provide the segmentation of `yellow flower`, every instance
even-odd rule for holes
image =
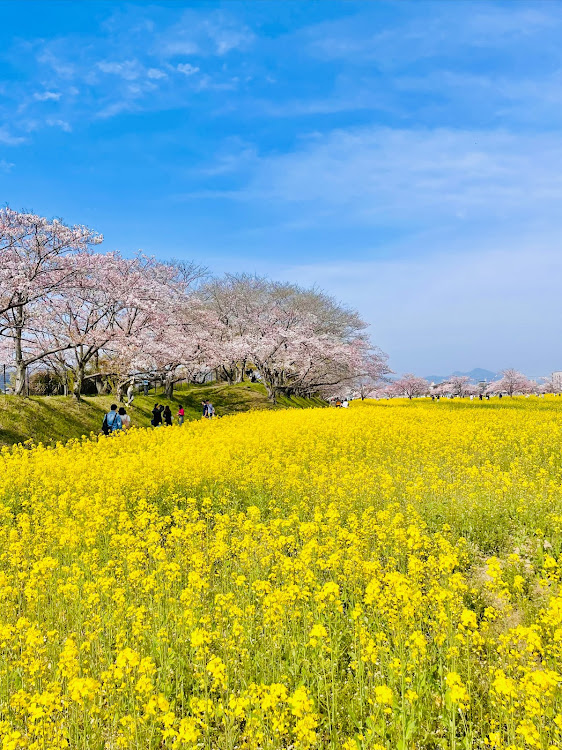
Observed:
[[[393,692],[391,688],[385,685],[379,685],[374,688],[375,699],[378,704],[385,706],[392,706],[394,701]]]

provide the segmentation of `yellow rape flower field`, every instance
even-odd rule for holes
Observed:
[[[22,446],[3,450],[0,460],[0,747],[5,750],[205,748],[391,750],[446,748],[556,749],[562,747],[562,398],[436,403],[423,400],[352,404],[352,408],[252,413],[100,439],[87,438],[54,448]]]

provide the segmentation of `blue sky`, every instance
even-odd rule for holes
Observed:
[[[534,376],[562,369],[560,296],[562,208],[562,2],[508,2],[405,2],[235,2],[13,2],[2,0],[0,38],[0,202],[91,226],[105,234],[105,247],[129,254],[139,249],[158,256],[194,259],[216,272],[241,270],[317,285],[359,309],[371,325],[372,338],[389,353],[394,370],[445,374],[456,369],[517,367]]]

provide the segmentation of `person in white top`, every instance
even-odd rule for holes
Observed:
[[[121,418],[122,426],[122,430],[128,430],[131,426],[131,420],[130,416],[126,412],[125,407],[120,407],[118,412]]]
[[[348,400],[346,399],[344,399],[342,403],[342,407],[344,408],[348,408],[349,404]]]

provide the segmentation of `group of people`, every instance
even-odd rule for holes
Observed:
[[[131,419],[124,407],[118,408],[116,404],[112,404],[108,413],[104,417],[102,425],[102,432],[107,435],[113,432],[124,430],[128,430],[131,426]]]
[[[212,404],[209,400],[205,400],[201,402],[202,410],[202,414],[203,418],[212,418],[216,416],[215,410]]]
[[[156,403],[152,411],[151,426],[156,427],[161,425],[172,426],[172,414],[170,406]],[[179,424],[183,424],[184,414],[183,408],[180,404],[178,411],[178,420]]]
[[[347,398],[344,398],[343,401],[337,398],[335,404],[336,408],[348,408],[349,406],[349,402]]]
[[[131,419],[124,407],[118,408],[117,404],[112,404],[110,410],[104,417],[102,428],[102,432],[107,435],[113,432],[124,430],[128,430],[131,426]],[[171,426],[173,422],[172,412],[169,405],[156,403],[152,411],[151,426],[156,427],[163,425]],[[216,413],[213,404],[208,400],[201,401],[203,418],[209,419],[215,417]],[[178,407],[177,418],[177,425],[183,425],[185,417],[185,410],[181,403]]]
[[[486,393],[486,394],[479,393],[478,396],[479,400],[482,401],[485,399],[489,401],[490,399],[490,394]],[[436,394],[431,394],[432,401],[438,401],[442,398],[440,394],[434,395]],[[473,394],[471,394],[469,398],[472,402],[476,396]],[[444,396],[444,398],[453,398],[453,396]],[[499,393],[499,398],[502,399],[502,393]]]
[[[152,412],[151,425],[155,427],[162,425],[171,426],[173,419],[170,406],[156,403]],[[203,418],[211,418],[216,415],[215,410],[212,404],[208,399],[201,402],[202,408],[202,414]],[[180,404],[178,408],[177,417],[177,424],[181,426],[184,422],[185,416],[185,411],[183,405]]]

